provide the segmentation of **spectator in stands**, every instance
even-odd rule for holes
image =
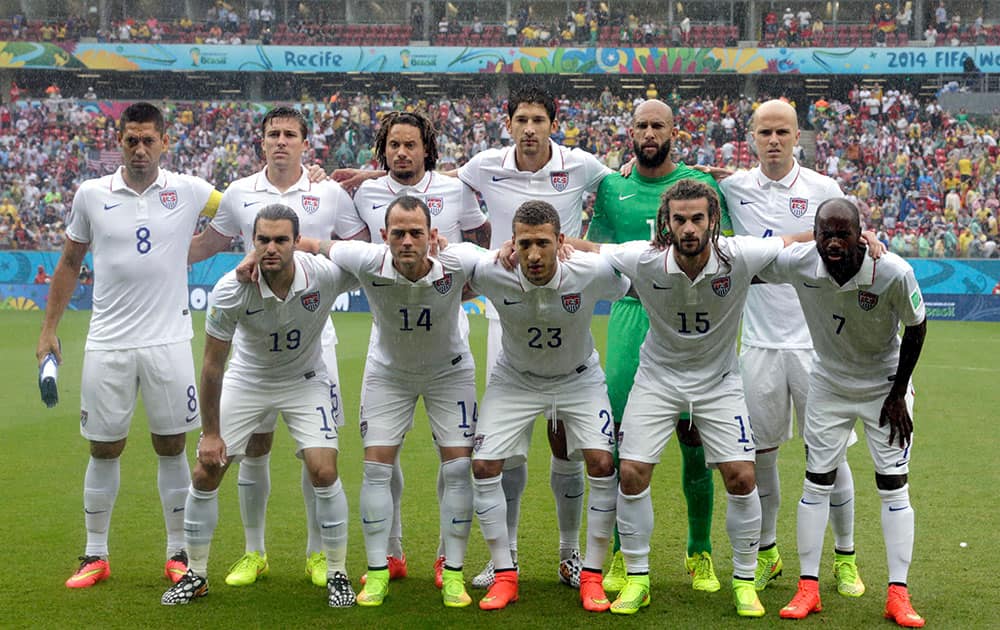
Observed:
[[[34,278],[34,284],[49,284],[51,281],[51,277],[46,272],[44,265],[38,265],[36,275]]]
[[[946,33],[948,29],[948,15],[944,0],[939,0],[938,6],[935,10],[935,19],[937,32],[942,33]]]

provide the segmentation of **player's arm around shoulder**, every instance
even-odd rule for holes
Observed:
[[[335,263],[332,259],[325,255],[311,255],[300,251],[296,257],[297,262],[302,260],[302,264],[308,264],[315,274],[320,287],[334,292],[338,295],[345,292],[360,288],[358,277],[347,269]]]

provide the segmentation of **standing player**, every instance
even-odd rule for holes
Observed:
[[[781,574],[783,565],[776,543],[780,490],[777,460],[779,445],[792,436],[791,415],[793,408],[800,427],[805,415],[806,397],[813,358],[812,343],[795,290],[788,286],[757,284],[750,289],[743,317],[740,364],[746,388],[746,402],[753,424],[757,448],[756,473],[762,512],[762,525],[755,583],[758,592]],[[760,164],[751,170],[735,173],[719,182],[729,206],[736,235],[765,236],[811,230],[818,205],[827,199],[844,197],[836,181],[800,165],[792,155],[800,134],[795,109],[785,101],[773,100],[761,104],[751,118],[750,126]],[[865,590],[858,572],[854,550],[854,486],[852,473],[846,458],[838,464],[835,487],[830,495],[831,523],[835,538],[834,572],[840,594],[859,598]]]
[[[154,105],[140,102],[127,107],[120,118],[117,138],[122,150],[123,166],[113,174],[83,183],[74,198],[63,251],[51,282],[46,313],[36,352],[40,361],[50,352],[62,361],[56,330],[74,289],[86,251],[92,249],[95,277],[93,311],[85,350],[81,389],[81,435],[90,442],[90,458],[84,479],[84,508],[88,542],[78,570],[65,582],[68,588],[87,588],[109,577],[108,532],[120,481],[120,463],[138,393],[141,387],[155,451],[159,459],[158,485],[167,533],[167,561],[163,572],[175,583],[186,571],[187,560],[183,550],[184,497],[191,478],[185,454],[185,433],[200,426],[190,342],[192,331],[188,304],[186,254],[200,212],[216,210],[219,195],[208,182],[160,169],[159,160],[169,143],[162,114]]]
[[[262,149],[267,166],[259,172],[233,182],[224,193],[218,212],[208,228],[192,241],[189,262],[196,262],[226,249],[235,235],[250,236],[258,210],[275,203],[285,204],[297,213],[302,236],[320,239],[331,238],[337,216],[353,212],[350,198],[334,181],[312,182],[302,164],[302,157],[308,147],[307,124],[299,110],[278,106],[267,113],[261,122]],[[270,490],[269,459],[277,417],[274,413],[251,438],[239,467],[238,491],[245,536],[245,555],[235,563],[226,578],[226,583],[233,586],[249,585],[269,570],[265,542],[266,509]],[[323,556],[320,527],[315,514],[315,499],[309,473],[303,465],[301,480],[307,518],[306,572],[316,586],[327,586],[326,560]],[[336,337],[332,322],[328,322],[323,335],[324,359],[331,383],[330,395],[336,414],[340,418],[339,376],[335,353]]]
[[[635,168],[627,178],[616,172],[603,180],[596,196],[593,217],[587,236],[590,241],[606,243],[622,243],[635,240],[651,240],[662,193],[680,179],[694,179],[710,185],[722,197],[713,178],[684,164],[675,164],[671,158],[672,141],[676,136],[672,110],[663,101],[651,100],[641,103],[634,111],[629,133],[636,158]],[[712,472],[705,464],[704,450],[697,430],[684,412],[677,426],[678,440],[682,456],[682,485],[688,507],[688,532],[686,568],[692,576],[694,589],[714,592],[720,588],[711,557],[711,528],[714,491]],[[649,318],[637,297],[626,296],[613,304],[608,324],[608,351],[606,359],[609,396],[617,434],[639,362],[639,349],[649,329]],[[623,588],[626,579],[624,562],[616,536],[615,552],[610,569],[604,579],[604,589],[617,593]],[[727,208],[724,201],[721,206],[723,233],[730,233]]]
[[[186,604],[208,593],[207,568],[211,543],[218,520],[218,488],[231,460],[242,456],[252,436],[281,412],[310,477],[327,565],[328,604],[332,607],[352,607],[356,600],[346,572],[348,505],[337,470],[337,410],[332,406],[321,337],[329,322],[329,313],[338,294],[357,286],[355,279],[328,260],[293,251],[299,239],[298,214],[287,206],[276,204],[263,207],[256,216],[251,233],[260,271],[257,283],[240,283],[232,270],[217,283],[213,291],[214,300],[206,319],[206,343],[201,379],[201,401],[204,412],[204,427],[186,506],[184,533],[190,563],[186,575],[160,598],[164,605]],[[233,338],[239,338],[234,355],[223,375]]]
[[[818,358],[811,373],[803,434],[807,448],[806,478],[798,508],[797,528],[801,575],[796,595],[780,614],[782,618],[798,619],[821,610],[818,579],[825,530],[832,504],[830,498],[857,418],[862,420],[875,470],[875,478],[882,504],[881,520],[887,556],[889,584],[884,616],[905,627],[922,627],[925,621],[913,610],[906,583],[914,539],[914,515],[908,491],[908,466],[913,429],[911,377],[918,360],[926,332],[925,307],[912,269],[902,258],[886,253],[876,262],[865,256],[857,207],[845,199],[833,199],[822,203],[816,215],[814,248],[805,244],[786,249],[761,276],[764,280],[790,283],[800,298]],[[901,342],[898,335],[900,323],[905,327]]]
[[[526,461],[534,420],[539,413],[563,419],[567,455],[585,459],[590,485],[586,552],[580,576],[580,595],[585,609],[599,613],[611,606],[602,587],[602,569],[614,523],[616,478],[611,451],[614,439],[604,376],[589,328],[596,301],[619,299],[630,285],[597,255],[580,254],[565,262],[558,262],[557,251],[564,241],[559,216],[549,202],[531,201],[522,204],[513,216],[513,241],[520,262],[516,273],[510,273],[487,258],[478,263],[472,286],[495,303],[502,329],[502,347],[483,401],[482,412],[476,433],[474,470],[475,510],[491,554],[495,578],[486,596],[478,603],[483,610],[497,610],[518,599],[518,578],[508,539],[507,501],[502,490],[505,460]]]
[[[467,324],[463,328],[462,291],[484,251],[473,244],[450,246],[436,258],[429,257],[429,247],[438,237],[428,205],[418,198],[404,195],[387,203],[380,235],[385,245],[341,242],[331,249],[321,245],[335,263],[357,277],[368,298],[374,320],[362,388],[360,426],[365,452],[361,502],[362,524],[366,544],[368,573],[357,603],[364,606],[381,606],[387,594],[391,571],[388,549],[393,515],[393,499],[390,487],[392,473],[404,436],[412,426],[417,399],[422,396],[440,458],[440,529],[444,550],[442,568],[442,598],[446,607],[465,607],[472,603],[465,589],[462,570],[472,519],[471,456],[477,406],[474,361],[468,345]]]
[[[474,192],[455,178],[435,172],[438,155],[436,136],[431,119],[419,112],[391,112],[382,118],[380,128],[375,140],[374,153],[382,169],[388,170],[386,175],[364,182],[355,193],[353,210],[337,215],[336,232],[340,238],[377,242],[382,242],[380,235],[385,226],[386,209],[392,201],[404,194],[420,199],[428,207],[433,227],[451,243],[472,242],[484,248],[490,245],[491,225],[480,208]],[[401,501],[404,482],[397,452],[391,483],[393,514],[387,559],[391,580],[407,576],[406,559],[402,547]],[[435,569],[435,582],[440,586],[445,553],[439,545]],[[468,329],[468,322],[463,312],[458,323],[466,337]],[[439,501],[443,490],[443,476],[438,474]]]

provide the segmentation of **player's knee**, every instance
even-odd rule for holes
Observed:
[[[676,434],[679,441],[685,445],[694,447],[701,446],[702,442],[697,427],[690,422],[686,421],[677,422]]]
[[[174,456],[179,455],[184,452],[186,441],[186,433],[181,433],[174,435],[162,435],[152,434],[152,442],[154,450],[159,456]]]
[[[836,482],[837,472],[835,468],[834,470],[824,473],[819,473],[808,471],[806,473],[806,479],[817,485],[826,486],[831,486]]]
[[[219,487],[224,472],[224,468],[218,466],[208,467],[203,466],[199,461],[195,466],[191,473],[192,486],[197,489],[203,491],[211,491],[215,490]]]
[[[271,450],[273,442],[273,433],[253,434],[248,443],[246,449],[246,457],[259,457],[268,454]]]
[[[473,475],[477,479],[488,479],[500,475],[503,468],[503,461],[499,460],[474,460],[472,465]]]
[[[613,455],[609,452],[603,451],[599,451],[589,452],[585,451],[585,455],[587,472],[589,476],[601,478],[611,476],[615,471]]]
[[[890,475],[876,473],[875,478],[877,487],[879,490],[888,491],[901,489],[908,483],[908,474]]]
[[[308,467],[311,484],[315,487],[326,487],[335,483],[338,477],[336,463],[332,461],[323,461],[325,462],[314,463]]]
[[[90,455],[96,459],[114,459],[120,457],[125,447],[126,440],[122,439],[114,442],[104,442],[90,441]]]
[[[645,490],[649,485],[651,476],[651,467],[640,463],[628,460],[622,460],[620,464],[620,488],[622,493],[626,495],[634,495],[639,494]]]
[[[738,465],[720,466],[721,471],[726,489],[729,494],[741,496],[746,495],[752,492],[756,484],[754,467],[751,462],[739,462]]]

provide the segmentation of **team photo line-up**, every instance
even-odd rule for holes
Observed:
[[[555,144],[557,103],[546,91],[531,87],[512,92],[505,107],[512,146],[482,151],[455,171],[440,172],[434,125],[422,112],[391,112],[383,118],[372,148],[382,171],[339,170],[330,175],[301,163],[309,145],[307,121],[293,108],[275,107],[261,121],[263,170],[231,183],[222,194],[201,178],[158,167],[169,140],[161,111],[149,103],[132,104],[120,115],[117,134],[123,165],[112,174],[83,182],[73,199],[62,254],[53,275],[36,354],[42,367],[63,360],[57,331],[89,249],[93,258],[93,309],[82,362],[80,432],[90,445],[83,490],[86,547],[68,588],[88,588],[110,577],[108,531],[120,481],[120,459],[141,388],[158,463],[158,484],[167,534],[162,605],[187,604],[208,594],[207,560],[218,519],[218,485],[235,461],[246,552],[224,579],[231,586],[249,586],[269,570],[263,532],[270,485],[269,457],[279,412],[297,446],[307,522],[305,572],[333,607],[380,606],[407,569],[402,543],[400,448],[422,396],[438,455],[439,542],[433,577],[446,607],[471,606],[463,565],[473,521],[477,519],[491,559],[469,582],[487,593],[477,603],[484,610],[502,609],[519,599],[517,533],[532,429],[538,415],[546,420],[559,534],[558,580],[575,589],[585,611],[634,614],[651,603],[649,557],[654,518],[649,482],[667,442],[676,431],[689,522],[685,566],[697,591],[719,591],[710,538],[716,468],[726,489],[725,527],[732,549],[732,598],[738,616],[764,616],[759,595],[785,568],[777,540],[779,446],[799,431],[806,444],[806,472],[797,517],[798,589],[779,616],[796,619],[821,610],[818,578],[827,521],[834,533],[834,575],[839,595],[858,598],[865,592],[854,550],[854,481],[846,456],[860,418],[875,470],[889,575],[884,615],[903,627],[922,627],[906,586],[915,530],[907,477],[913,430],[911,380],[926,333],[924,302],[911,267],[863,229],[858,208],[832,179],[800,165],[792,153],[800,135],[794,106],[777,99],[759,104],[749,125],[760,164],[747,171],[689,167],[671,158],[676,132],[671,107],[653,98],[636,106],[628,133],[636,158],[618,173],[589,153]],[[331,309],[338,294],[361,288],[374,318],[360,396],[359,428],[364,452],[359,505],[367,565],[356,594],[345,564],[350,507],[338,470],[338,435],[344,423]],[[242,234],[248,256],[216,284],[208,310],[200,381],[196,383],[186,282],[188,265],[225,250]],[[479,397],[463,299],[487,298],[487,386]],[[590,333],[594,306],[612,301],[604,369]],[[194,470],[188,467],[185,434],[200,427]],[[593,216],[584,232],[583,205],[594,194]],[[584,512],[587,516],[586,545],[578,543]]]

